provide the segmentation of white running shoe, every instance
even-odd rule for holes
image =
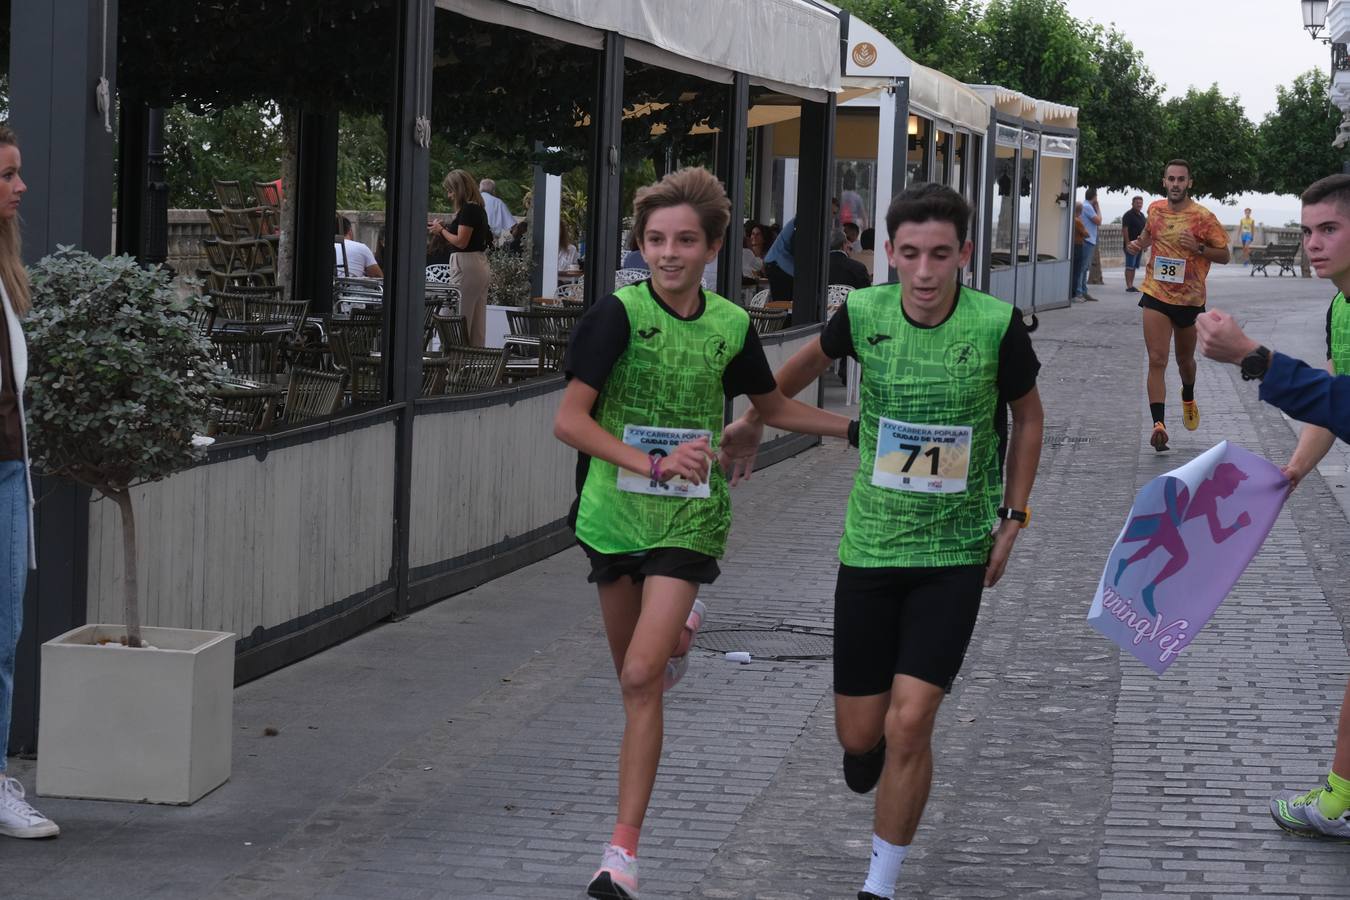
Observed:
[[[21,783],[13,778],[2,778],[0,782],[0,835],[26,839],[53,837],[59,835],[59,827],[36,810],[25,799],[25,791]]]
[[[636,858],[623,849],[607,843],[604,848],[601,864],[588,886],[587,896],[596,900],[638,900],[638,871]]]

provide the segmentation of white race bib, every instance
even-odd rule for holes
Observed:
[[[1156,281],[1177,284],[1182,284],[1185,280],[1186,261],[1183,259],[1155,256],[1153,260],[1153,275]]]
[[[972,439],[972,427],[911,424],[883,418],[879,418],[877,443],[872,485],[893,490],[927,493],[960,493],[966,490]]]
[[[701,437],[711,439],[711,431],[695,429],[673,429],[645,426],[625,425],[623,439],[625,444],[640,449],[649,456],[668,456],[681,444],[696,440]],[[710,484],[707,480],[697,486],[678,475],[664,482],[657,482],[647,476],[639,475],[619,467],[617,485],[619,491],[683,499],[710,498]]]

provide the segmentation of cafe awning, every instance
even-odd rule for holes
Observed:
[[[523,30],[570,43],[599,48],[605,32],[615,32],[626,37],[626,55],[639,61],[727,84],[735,73],[744,73],[756,84],[812,101],[821,101],[840,88],[839,20],[831,11],[806,0],[682,0],[678,4],[665,0],[436,0],[437,6],[476,19]]]

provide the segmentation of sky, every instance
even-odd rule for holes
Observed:
[[[1164,97],[1182,96],[1190,85],[1203,89],[1216,82],[1224,95],[1239,95],[1248,118],[1257,124],[1276,107],[1276,85],[1288,85],[1299,74],[1313,67],[1329,68],[1330,47],[1310,38],[1302,27],[1300,4],[1297,0],[1180,0],[1130,0],[1124,3],[1107,0],[1066,0],[1066,6],[1075,17],[1117,27],[1140,52],[1144,62],[1163,86]],[[1252,206],[1254,218],[1266,224],[1280,225],[1299,216],[1298,198],[1251,193],[1221,205],[1207,198],[1200,201],[1214,210],[1223,222],[1236,221],[1243,206]],[[1106,221],[1114,220],[1128,203],[1124,196],[1103,194]]]

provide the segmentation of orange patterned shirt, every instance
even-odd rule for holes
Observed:
[[[1154,202],[1148,207],[1145,231],[1152,239],[1152,255],[1142,287],[1144,293],[1162,302],[1181,306],[1202,307],[1206,300],[1205,280],[1212,262],[1202,256],[1184,251],[1178,243],[1179,236],[1189,231],[1202,246],[1223,248],[1228,246],[1228,233],[1211,211],[1193,201],[1182,211],[1174,212],[1165,198]]]

